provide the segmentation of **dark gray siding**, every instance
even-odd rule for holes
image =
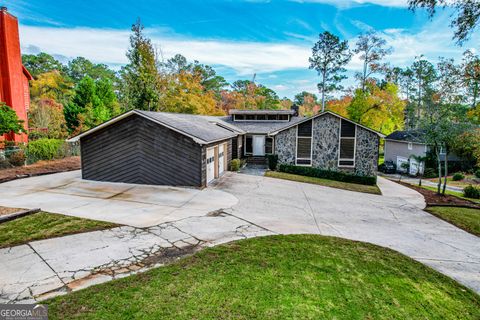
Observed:
[[[202,165],[204,161],[202,154],[202,147],[189,138],[165,127],[136,115],[132,115],[98,131],[81,138],[82,172],[83,179],[115,182],[183,186],[202,186]]]

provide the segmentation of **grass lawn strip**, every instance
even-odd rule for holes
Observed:
[[[337,181],[319,178],[298,175],[280,172],[272,171],[267,171],[265,174],[266,177],[276,178],[300,182],[320,185],[335,188],[359,192],[375,194],[381,194],[380,189],[376,186],[356,184]]]
[[[480,209],[469,208],[455,207],[432,206],[427,208],[426,211],[462,229],[475,235],[480,237]]]
[[[205,249],[192,256],[181,259],[172,264],[143,273],[95,286],[47,301],[50,319],[382,319],[480,319],[480,296],[449,278],[409,258],[389,249],[369,244],[336,238],[313,235],[289,235],[254,238]]]
[[[63,215],[44,212],[37,213],[0,224],[0,248],[13,246],[27,243],[31,241],[44,239],[62,236],[70,234],[80,233],[117,227],[118,225],[106,222],[86,219]]]

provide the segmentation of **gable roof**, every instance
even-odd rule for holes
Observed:
[[[417,130],[407,130],[403,131],[396,131],[392,133],[385,137],[385,140],[397,141],[402,142],[412,142],[416,143],[425,144],[424,135],[425,134],[421,131]]]
[[[380,132],[377,131],[362,125],[356,122],[346,118],[338,114],[328,110],[317,114],[310,117],[304,118],[301,120],[294,123],[289,123],[289,125],[282,128],[276,131],[268,133],[270,134],[268,135],[275,135],[279,133],[280,132],[295,126],[302,123],[316,118],[324,115],[329,114],[341,119],[347,121],[365,129],[374,133],[378,135],[379,137],[383,138],[386,136]]]
[[[181,134],[191,138],[199,144],[207,144],[231,138],[236,136],[241,133],[238,128],[233,128],[227,123],[223,123],[222,119],[212,119],[216,117],[187,114],[170,113],[135,110],[131,110],[72,138],[68,141],[77,141],[81,138],[91,134],[101,129],[111,125],[123,119],[133,115],[138,115],[146,119],[166,127]]]

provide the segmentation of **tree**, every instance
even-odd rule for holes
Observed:
[[[418,163],[418,167],[419,171],[418,170],[419,177],[419,181],[418,185],[421,186],[422,186],[422,179],[423,177],[425,164],[428,158],[427,156],[417,155],[413,155],[412,153],[409,158],[414,160]],[[421,170],[419,169],[424,168]]]
[[[65,119],[62,104],[56,102],[55,100],[47,98],[33,100],[28,114],[29,126],[31,130],[40,130],[47,129],[46,135],[48,138],[63,139],[67,136]]]
[[[418,123],[421,117],[421,113],[426,100],[430,100],[434,90],[434,84],[437,78],[437,74],[435,68],[432,63],[424,59],[421,55],[413,64],[411,68],[413,75],[413,79],[415,84],[414,89],[414,99],[416,103],[415,111],[416,115],[415,123]]]
[[[23,121],[18,119],[18,117],[15,111],[4,103],[5,102],[0,102],[0,136],[5,134],[14,133],[19,133],[24,130]]]
[[[52,99],[60,103],[65,104],[68,102],[72,94],[73,83],[70,82],[63,74],[56,70],[43,73],[38,75],[36,79],[30,82],[31,85],[30,92],[32,99]]]
[[[22,63],[34,78],[37,78],[41,74],[54,71],[63,72],[64,68],[63,64],[50,55],[42,52],[36,55],[22,55]]]
[[[317,96],[314,94],[304,91],[294,96],[294,102],[298,107],[299,105],[299,114],[303,116],[311,116],[317,113],[321,107],[317,105]]]
[[[451,22],[451,27],[455,29],[454,34],[454,40],[455,38],[458,44],[462,44],[467,40],[469,36],[478,25],[480,17],[480,2],[473,0],[409,0],[408,2],[411,10],[415,10],[418,8],[426,8],[430,15],[430,18],[434,16],[438,7],[454,7],[456,15]]]
[[[471,50],[466,50],[463,55],[463,60],[461,66],[462,80],[462,84],[466,91],[472,109],[476,108],[478,103],[479,96],[480,90],[480,57],[472,52]]]
[[[398,95],[398,87],[392,83],[386,83],[383,88],[376,85],[375,81],[369,81],[366,85],[366,90],[365,92],[360,89],[357,89],[350,104],[347,108],[348,118],[360,123],[368,127],[386,134],[402,129],[404,124],[404,116],[405,102]]]
[[[280,101],[278,95],[271,89],[265,86],[260,84],[258,85],[251,81],[247,80],[236,80],[232,85],[232,89],[243,96],[242,103],[243,101],[243,108],[250,109],[259,109],[263,110],[268,109],[278,109],[280,106]]]
[[[363,64],[363,68],[362,72],[359,72],[355,75],[360,82],[361,90],[365,93],[367,81],[373,74],[387,70],[387,66],[380,61],[387,55],[391,53],[392,49],[391,47],[385,47],[387,42],[374,31],[369,31],[359,36],[354,52],[354,53],[358,55]]]
[[[77,84],[72,101],[67,104],[64,109],[64,114],[67,126],[70,133],[88,129],[107,121],[120,112],[115,94],[110,80],[106,79],[102,79],[95,82],[92,78],[86,76]]]
[[[151,43],[151,40],[144,36],[143,32],[144,27],[141,23],[140,18],[131,28],[132,34],[130,37],[130,47],[127,53],[127,57],[129,62],[120,72],[122,80],[122,89],[121,98],[124,109],[128,110],[133,108],[145,110],[155,110],[159,100],[158,81],[159,76],[157,68],[157,59],[155,51]]]
[[[71,79],[76,83],[77,83],[86,76],[88,76],[94,80],[98,80],[104,78],[109,79],[114,83],[117,79],[115,72],[109,69],[107,65],[103,64],[95,64],[83,57],[78,57],[70,61],[69,60],[66,70],[66,72]]]
[[[461,103],[464,98],[463,92],[460,90],[462,86],[461,72],[459,67],[455,65],[454,60],[440,57],[437,66],[437,78],[436,89],[441,98],[443,103],[452,104],[457,104]]]
[[[347,77],[343,73],[347,70],[343,67],[350,61],[352,55],[351,55],[347,41],[341,41],[338,36],[334,35],[327,31],[326,31],[319,35],[319,39],[312,49],[312,57],[309,58],[310,65],[309,69],[315,69],[320,77],[321,81],[318,85],[319,92],[321,93],[321,97],[322,113],[325,109],[325,100],[326,94],[336,90],[341,90],[340,82]]]

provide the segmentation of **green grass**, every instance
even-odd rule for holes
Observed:
[[[468,200],[473,202],[480,203],[480,200],[478,199],[468,198],[463,196],[463,193],[449,190],[445,190],[445,194],[451,195],[456,197]],[[428,186],[422,185],[421,187],[428,190],[432,191],[437,192],[437,187]],[[418,186],[418,184],[415,185]]]
[[[305,176],[286,173],[273,171],[267,171],[264,176],[268,177],[277,178],[299,182],[315,184],[329,187],[347,190],[359,192],[377,194],[381,194],[380,189],[376,186],[356,184],[337,181],[326,179]]]
[[[480,236],[480,209],[469,208],[455,207],[432,206],[425,210],[453,224],[458,227],[463,229],[477,236]]]
[[[290,235],[248,239],[206,249],[194,255],[180,260],[170,265],[154,269],[147,272],[95,286],[47,301],[50,319],[480,319],[480,297],[451,279],[411,259],[391,250],[365,243],[314,235]]]
[[[61,236],[69,234],[98,230],[115,227],[119,225],[106,222],[98,221],[44,212],[41,212],[26,216],[7,222],[0,224],[0,248],[23,244],[31,241],[44,239]]]

